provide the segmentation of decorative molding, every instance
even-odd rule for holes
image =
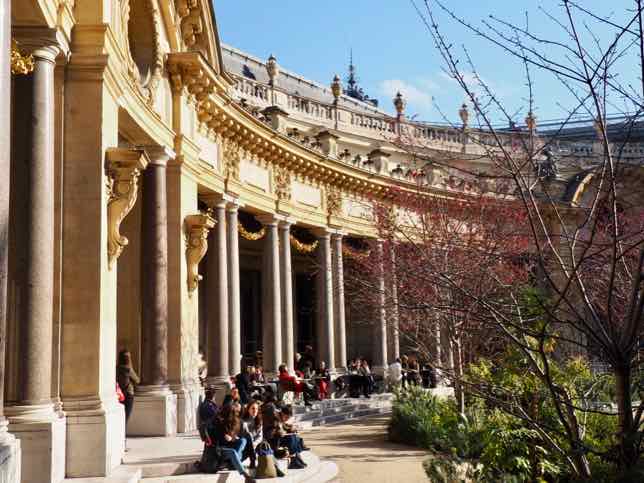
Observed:
[[[108,268],[111,270],[124,248],[128,243],[128,239],[120,233],[120,226],[123,220],[131,210],[136,202],[138,191],[138,182],[141,172],[147,167],[149,160],[144,151],[118,148],[113,148],[108,150],[106,154],[107,160],[106,166],[108,190],[107,215],[108,225]]]
[[[278,201],[281,202],[286,202],[290,201],[292,197],[291,176],[289,169],[283,166],[276,165],[273,169],[273,188]]]
[[[132,17],[131,0],[117,0],[118,15],[116,24],[118,42],[126,57],[127,74],[132,83],[150,106],[154,104],[156,96],[164,72],[164,54],[162,50],[161,39],[162,18],[158,0],[135,0],[143,3],[145,8],[145,18],[136,18],[135,21],[147,23],[145,31],[151,33],[153,49],[151,62],[149,66],[149,72],[141,73],[134,59],[133,53],[137,47],[129,27]],[[143,28],[139,23],[138,27]]]
[[[186,216],[184,223],[186,235],[186,245],[187,277],[188,292],[190,296],[197,288],[199,283],[203,278],[198,272],[200,263],[207,251],[208,247],[208,236],[209,230],[215,226],[216,222],[212,217],[207,214],[202,213],[195,215],[190,215]]]

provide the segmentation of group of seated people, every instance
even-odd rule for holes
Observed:
[[[280,406],[272,395],[267,395],[264,401],[254,398],[243,405],[239,400],[239,390],[235,387],[219,408],[214,400],[214,389],[208,388],[205,393],[205,399],[199,408],[200,434],[207,448],[218,448],[220,458],[214,471],[228,467],[236,470],[249,481],[253,481],[243,463],[249,459],[249,469],[256,469],[258,449],[263,441],[267,443],[275,455],[281,454],[290,458],[288,469],[301,469],[306,467],[306,463],[301,458],[300,454],[308,449],[299,435],[297,426],[293,421],[293,411],[291,406]],[[207,471],[210,464],[203,459],[197,464],[202,471]],[[275,472],[277,476],[284,476],[277,466]]]

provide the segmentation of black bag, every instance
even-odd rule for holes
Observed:
[[[222,451],[218,445],[209,445],[205,444],[201,459],[198,465],[199,471],[205,473],[217,473],[224,463],[222,456]]]

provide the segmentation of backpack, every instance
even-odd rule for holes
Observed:
[[[264,441],[259,444],[257,449],[258,457],[258,464],[255,477],[256,479],[269,478],[277,478],[277,472],[273,452],[268,442]]]

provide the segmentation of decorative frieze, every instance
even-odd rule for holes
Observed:
[[[273,186],[275,195],[279,202],[286,202],[290,201],[292,196],[291,183],[291,174],[288,168],[277,165],[273,169]]]
[[[329,186],[326,191],[326,207],[328,216],[332,216],[336,217],[342,215],[342,194],[340,190],[333,186]]]
[[[195,215],[188,215],[185,219],[186,251],[188,292],[191,295],[198,286],[199,282],[204,278],[198,272],[200,262],[207,252],[208,246],[207,242],[209,230],[215,226],[215,220],[207,214],[199,214]]]
[[[107,208],[108,230],[108,268],[111,270],[124,248],[128,243],[128,239],[120,233],[120,226],[123,220],[131,210],[136,202],[138,191],[138,183],[141,173],[147,166],[149,160],[143,150],[137,150],[114,148],[107,151],[107,177],[108,199]]]
[[[225,140],[223,144],[224,175],[227,180],[231,180],[240,181],[240,176],[241,148],[237,143],[231,140]]]

